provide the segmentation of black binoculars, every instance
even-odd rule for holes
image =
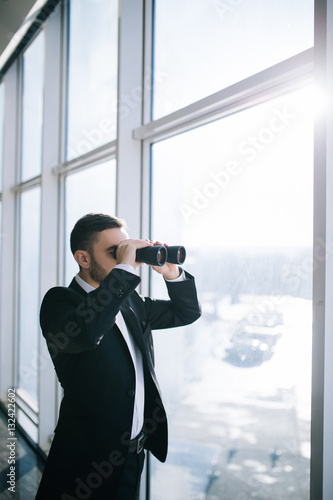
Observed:
[[[184,263],[186,256],[186,249],[182,246],[170,246],[166,247],[162,245],[153,245],[155,246],[150,246],[139,249],[136,252],[136,261],[145,263],[150,265],[157,266],[163,266],[167,262],[180,265]]]

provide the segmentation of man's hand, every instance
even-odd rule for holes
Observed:
[[[170,280],[178,278],[180,274],[179,268],[176,264],[172,264],[167,262],[162,266],[151,266],[153,270],[160,274],[162,274],[165,279]],[[155,241],[154,244],[158,245],[162,245],[166,247],[169,245]]]
[[[147,240],[133,239],[124,239],[117,247],[116,254],[116,258],[117,264],[127,264],[131,265],[134,269],[143,263],[136,261],[136,250],[142,248],[153,245],[153,243]]]

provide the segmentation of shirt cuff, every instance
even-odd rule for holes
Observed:
[[[116,269],[120,269],[128,272],[134,274],[136,274],[133,266],[129,264],[118,264],[113,268]]]
[[[186,279],[185,273],[184,272],[182,268],[179,268],[180,272],[180,274],[177,278],[170,280],[165,279],[165,281],[170,282],[178,282],[185,281]]]

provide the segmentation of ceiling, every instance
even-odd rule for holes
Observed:
[[[36,0],[0,0],[0,56],[20,26],[23,22],[28,13],[36,2]]]

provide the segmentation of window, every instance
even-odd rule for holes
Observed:
[[[257,73],[313,46],[314,0],[276,1],[252,0],[154,0],[154,81],[153,118],[157,119],[174,111]]]
[[[40,260],[39,256],[40,240],[40,186],[24,192],[20,195],[20,226],[19,269],[19,298],[18,351],[18,386],[23,396],[37,406],[38,402],[38,346],[40,330],[39,325],[39,264]]]
[[[69,244],[71,231],[77,221],[84,215],[91,212],[113,214],[115,213],[115,198],[116,188],[115,184],[116,178],[116,164],[115,160],[111,160],[78,172],[74,172],[65,177],[66,209],[65,208],[66,220],[65,224],[66,264],[65,282],[67,286],[78,271],[78,267],[71,253]]]
[[[313,101],[311,90],[307,88],[152,145],[152,237],[156,239],[186,246],[188,257],[184,267],[195,275],[203,309],[203,317],[190,327],[168,332],[155,332],[156,366],[170,421],[170,450],[166,464],[161,466],[154,460],[152,464],[151,498],[180,500],[186,498],[246,498],[251,497],[279,499],[309,498],[312,307],[313,159],[312,149],[313,119],[309,104]],[[153,279],[153,294],[161,293],[159,280]]]
[[[17,197],[18,207],[18,287],[17,298],[18,302],[17,327],[17,364],[16,368],[18,401],[19,405],[18,421],[35,441],[37,436],[39,396],[38,392],[39,388],[38,368],[39,364],[39,313],[40,299],[39,294],[40,272],[40,235],[41,197],[40,178],[42,170],[43,97],[44,91],[44,33],[42,30],[25,51],[22,58],[22,82],[20,146],[21,146],[19,184]],[[24,189],[21,184],[26,182],[30,183],[29,189]]]
[[[42,131],[43,109],[43,93],[44,71],[44,34],[42,31],[26,51],[23,57],[23,78],[22,101],[22,121],[21,144],[21,181],[25,181],[41,174],[42,148]]]
[[[68,91],[67,132],[67,146],[66,159],[70,160],[86,153],[115,139],[117,124],[117,59],[118,35],[117,31],[118,15],[118,2],[114,0],[96,0],[92,2],[88,0],[70,0],[69,60]]]
[[[313,79],[331,89],[332,61],[329,43],[331,32],[330,2],[309,0],[147,0],[138,3],[131,0],[72,0],[60,2],[42,24],[31,17],[32,29],[41,30],[5,68],[0,61],[0,171],[0,202],[2,271],[1,320],[0,387],[4,395],[9,386],[17,387],[18,421],[46,453],[55,426],[61,393],[47,348],[38,328],[38,311],[42,297],[51,286],[68,285],[78,269],[69,249],[69,234],[77,219],[89,211],[115,213],[128,221],[130,233],[187,246],[186,269],[195,275],[204,316],[191,326],[167,332],[154,332],[156,366],[169,421],[169,457],[163,466],[150,457],[142,483],[142,500],[204,498],[309,500],[311,320],[314,324],[311,485],[313,498],[331,491],[332,454],[328,445],[332,434],[330,383],[332,351],[329,336],[333,320],[330,313],[331,285],[331,191],[330,107],[326,105],[327,116],[315,124],[315,169],[312,164],[312,102],[318,100],[306,86]],[[143,267],[140,292],[162,298],[165,291],[162,281]],[[312,172],[315,179],[312,199]],[[311,319],[311,303],[316,313]]]

